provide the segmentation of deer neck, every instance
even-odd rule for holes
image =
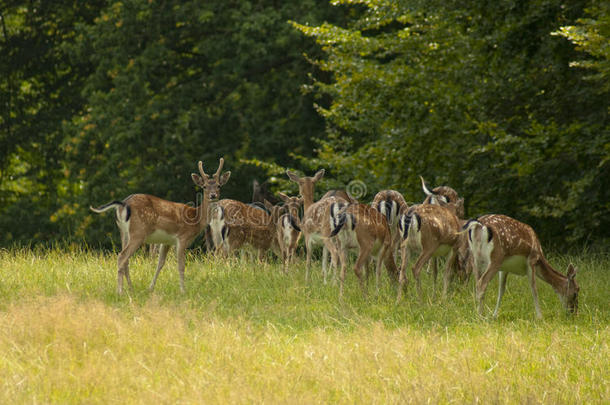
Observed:
[[[197,215],[199,228],[201,230],[205,229],[208,223],[208,219],[210,216],[210,212],[213,205],[217,204],[217,202],[212,203],[209,198],[207,191],[204,191],[203,195],[203,199],[201,203],[196,207],[197,211]]]
[[[554,269],[545,259],[541,259],[538,273],[542,279],[552,286],[556,293],[562,297],[567,294],[568,278],[559,272]]]

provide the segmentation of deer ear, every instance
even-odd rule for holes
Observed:
[[[195,173],[192,173],[191,175],[193,182],[197,185],[201,187],[203,187],[203,180],[201,176]]]
[[[278,196],[285,202],[288,202],[290,199],[290,197],[289,197],[285,194],[281,192],[278,192]]]
[[[570,263],[568,267],[567,274],[568,279],[571,281],[573,281],[576,275],[576,269],[572,263]]]
[[[220,187],[221,186],[227,183],[230,177],[231,173],[231,171],[228,171],[224,173],[220,176],[219,183]]]
[[[286,170],[286,173],[290,180],[291,180],[298,183],[300,179],[297,175],[289,170]]]
[[[264,206],[270,211],[274,208],[273,204],[266,199],[264,199]]]
[[[314,175],[313,180],[315,182],[319,181],[324,175],[325,173],[325,169],[321,169]]]

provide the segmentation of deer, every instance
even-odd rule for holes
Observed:
[[[442,205],[451,210],[459,218],[464,218],[464,199],[459,197],[458,193],[452,188],[448,186],[440,186],[433,188],[431,192],[426,185],[422,176],[420,176],[423,191],[427,195],[422,204],[431,204]]]
[[[539,239],[532,227],[508,216],[497,214],[489,214],[467,222],[463,229],[468,233],[468,243],[473,254],[477,308],[479,315],[483,315],[483,300],[488,284],[495,275],[499,273],[499,292],[493,317],[497,318],[501,302],[505,290],[508,273],[527,277],[533,298],[536,315],[539,320],[543,317],[539,304],[536,283],[536,276],[552,286],[566,309],[571,313],[576,314],[578,310],[578,299],[579,287],[575,280],[576,269],[570,262],[565,275],[555,270],[544,256]]]
[[[327,257],[330,252],[331,263],[336,269],[337,257],[336,247],[330,236],[331,231],[329,221],[331,205],[336,202],[343,202],[347,204],[346,200],[337,195],[333,196],[328,196],[314,203],[314,185],[325,175],[325,170],[321,169],[311,177],[301,177],[287,169],[286,173],[289,179],[298,184],[300,196],[303,198],[304,214],[300,224],[304,239],[306,251],[306,272],[305,279],[308,280],[311,263],[311,258],[313,247],[317,243],[322,242],[324,246],[323,251],[322,266],[324,281],[325,285],[327,281]]]
[[[259,251],[259,261],[267,250],[272,249],[279,255],[279,248],[276,240],[275,225],[271,216],[263,209],[232,199],[223,199],[218,202],[211,215],[210,224],[210,229],[216,253],[227,255],[247,244],[252,246]]]
[[[393,255],[396,258],[400,245],[400,234],[398,228],[398,219],[400,215],[406,212],[409,207],[401,193],[394,190],[382,190],[377,193],[371,203],[371,207],[375,209],[385,216],[392,236]]]
[[[298,213],[303,201],[303,197],[290,197],[280,192],[278,194],[281,200],[284,201],[284,206],[272,205],[269,201],[265,200],[265,205],[271,213],[272,220],[276,226],[276,235],[285,274],[288,270],[288,265],[292,262],[301,233],[299,222],[300,222]]]
[[[420,274],[423,265],[427,263],[431,258],[450,256],[446,263],[443,280],[443,298],[447,295],[448,285],[459,256],[460,245],[467,242],[460,235],[460,223],[453,211],[440,205],[422,204],[411,207],[399,220],[399,229],[402,238],[401,249],[402,262],[400,268],[397,302],[401,300],[406,281],[405,269],[407,264],[410,250],[421,252],[412,268],[413,276],[416,282],[417,292],[421,302],[422,296]],[[436,267],[435,265],[433,274],[434,282],[434,294],[436,291]]]
[[[214,175],[210,177],[203,171],[203,163],[199,161],[198,166],[200,174],[192,173],[191,176],[194,183],[204,190],[202,203],[196,207],[166,200],[147,194],[133,194],[121,201],[116,200],[96,208],[90,207],[93,212],[100,213],[114,209],[116,216],[116,222],[121,234],[122,249],[118,256],[118,294],[122,296],[123,288],[123,278],[127,279],[128,287],[133,290],[129,269],[129,259],[143,243],[156,244],[161,244],[157,268],[148,290],[153,291],[160,272],[164,265],[169,247],[176,246],[178,269],[180,280],[180,292],[185,293],[184,281],[185,257],[186,249],[193,241],[207,226],[208,212],[211,202],[216,201],[219,195],[220,189],[229,179],[231,172],[227,171],[221,175],[224,159],[220,158],[218,169]]]
[[[350,249],[358,249],[358,256],[354,266],[354,271],[359,280],[360,286],[365,297],[366,293],[363,276],[363,271],[372,255],[376,255],[376,288],[379,293],[381,265],[384,264],[391,278],[397,279],[398,270],[395,265],[392,244],[392,236],[385,216],[377,210],[365,204],[346,204],[342,202],[334,202],[330,210],[331,237],[336,235],[339,243],[339,251],[341,267],[339,297],[342,298],[347,262],[347,254]]]
[[[439,186],[434,188],[430,191],[425,182],[422,176],[420,176],[422,188],[426,196],[422,204],[432,204],[444,206],[452,211],[458,218],[462,226],[467,222],[464,219],[464,199],[459,197],[458,193],[452,188],[448,186]],[[458,264],[458,273],[463,280],[466,281],[469,279],[471,266],[467,242],[460,245],[460,252]],[[432,262],[432,271],[436,275],[438,266],[438,258],[434,258]]]

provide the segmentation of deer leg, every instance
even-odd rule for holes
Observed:
[[[494,318],[497,318],[499,311],[500,304],[505,291],[506,283],[508,274],[507,272],[499,271],[499,287],[497,301],[495,309],[493,315]]]
[[[153,292],[159,274],[165,263],[167,254],[170,246],[168,245],[162,244],[160,247],[159,251],[159,255],[157,267],[155,273],[151,282],[149,286],[149,291]]]
[[[186,247],[184,243],[178,242],[176,248],[178,267],[179,274],[180,278],[180,287],[181,293],[185,293],[184,279],[185,263]]]
[[[433,278],[433,299],[437,298],[436,297],[437,275],[438,277],[438,259],[439,258],[435,257],[430,260],[430,263],[428,269],[432,268],[431,269],[431,270]]]
[[[392,250],[389,246],[385,245],[383,246],[382,246],[378,254],[376,261],[376,288],[377,294],[379,294],[380,286],[380,282],[381,268],[386,255],[393,255],[394,252]]]
[[[306,258],[306,270],[305,281],[308,282],[309,272],[311,264],[312,245],[313,243],[312,238],[308,236],[310,235],[305,235],[304,240],[305,238]]]
[[[354,269],[355,273],[359,280],[359,283],[363,293],[363,295],[366,299],[367,294],[366,287],[364,283],[364,276],[363,271],[366,265],[368,264],[371,253],[371,248],[366,246],[361,246],[359,254],[355,264]]]
[[[542,315],[538,299],[538,296],[536,286],[536,275],[535,260],[529,257],[527,264],[527,274],[534,302],[535,307],[536,315],[538,319],[542,319]]]
[[[129,241],[119,254],[118,259],[118,271],[117,275],[118,289],[118,294],[121,295],[123,290],[123,278],[128,272],[129,259],[142,244],[145,238],[129,238]]]
[[[346,257],[346,250],[341,248],[340,247],[338,254],[340,257],[341,266],[340,273],[340,283],[339,296],[340,300],[342,300],[343,294],[343,288],[346,270],[346,266],[347,262]]]
[[[327,267],[328,255],[329,251],[326,246],[325,244],[323,247],[322,263],[323,283],[326,284],[327,282],[327,271],[328,271]]]
[[[429,261],[433,254],[434,250],[427,251],[423,250],[412,269],[413,276],[416,281],[417,292],[420,301],[422,301],[423,297],[420,278],[420,273],[424,264]]]
[[[501,263],[502,257],[492,257],[489,261],[487,267],[485,271],[476,282],[476,294],[477,306],[479,315],[483,315],[483,301],[486,290],[489,283],[498,271]]]
[[[443,282],[443,290],[442,294],[444,300],[447,296],[449,282],[451,281],[457,263],[458,255],[456,250],[452,250],[450,258],[447,261],[445,268]]]
[[[401,250],[401,261],[399,273],[399,282],[397,298],[397,303],[401,301],[402,297],[402,293],[406,286],[406,276],[405,271],[407,264],[408,250],[405,243]]]

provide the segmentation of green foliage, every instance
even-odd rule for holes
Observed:
[[[111,220],[95,219],[87,208],[139,191],[182,202],[196,200],[190,173],[197,170],[197,162],[202,159],[206,170],[214,171],[222,155],[233,175],[222,196],[246,200],[250,198],[252,180],[263,173],[260,169],[239,162],[241,158],[269,160],[285,165],[293,161],[288,152],[311,157],[314,145],[310,138],[322,136],[324,123],[312,107],[312,97],[299,91],[310,69],[302,53],[317,54],[315,43],[296,32],[286,21],[297,17],[313,24],[341,16],[329,4],[321,5],[314,1],[264,2],[128,1],[103,1],[75,7],[73,2],[44,3],[36,2],[1,8],[8,32],[2,48],[1,84],[10,98],[2,103],[0,142],[3,156],[1,191],[2,228],[11,229],[11,236],[0,236],[0,243],[69,237],[61,230],[68,228],[76,238],[85,238],[91,243],[107,243],[114,226]],[[37,177],[28,189],[16,193],[10,183],[21,177],[32,178]],[[39,193],[46,202],[32,220],[17,226],[21,217],[33,214],[27,209],[41,204]]]
[[[457,189],[466,199],[467,214],[473,216],[489,212],[498,212],[515,216],[533,225],[547,239],[559,244],[588,241],[604,244],[609,238],[608,207],[610,134],[608,116],[608,93],[569,65],[578,56],[571,44],[551,35],[562,24],[570,23],[583,16],[587,2],[577,2],[566,8],[561,1],[538,1],[516,5],[512,2],[406,2],[362,0],[337,2],[343,5],[365,6],[363,13],[350,20],[346,26],[294,24],[297,29],[318,41],[327,57],[313,61],[322,70],[331,74],[333,79],[318,78],[308,89],[332,97],[332,103],[317,106],[327,123],[328,139],[322,142],[319,156],[325,165],[342,167],[345,176],[366,181],[370,189],[395,188],[405,193],[407,200],[418,201],[423,198],[417,176],[422,175],[433,185],[447,184]],[[600,27],[596,32],[596,42],[605,35]]]

